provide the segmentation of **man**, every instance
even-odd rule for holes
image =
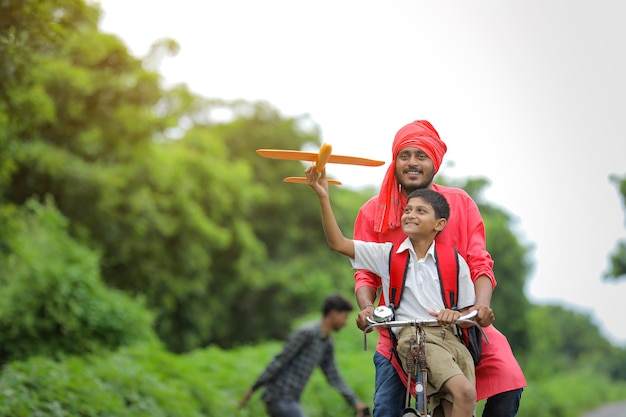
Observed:
[[[472,310],[478,310],[477,320],[489,338],[490,344],[484,343],[481,360],[476,369],[477,400],[488,398],[482,417],[511,417],[516,416],[523,388],[527,385],[523,373],[517,362],[505,337],[490,324],[495,320],[490,305],[492,291],[496,284],[492,268],[493,262],[486,248],[484,225],[476,204],[464,190],[442,186],[432,183],[448,148],[428,121],[415,121],[404,126],[397,132],[392,147],[393,160],[389,167],[382,184],[379,195],[372,198],[362,206],[355,222],[354,239],[367,241],[401,243],[405,238],[399,223],[408,194],[415,189],[428,188],[440,192],[448,200],[451,210],[450,220],[444,230],[437,236],[436,241],[457,248],[468,263],[476,294],[476,302]],[[381,331],[374,359],[376,374],[373,416],[378,417],[397,417],[404,401],[405,386],[396,368],[391,364],[392,342],[388,333]],[[365,319],[372,314],[381,281],[379,277],[367,271],[359,270],[355,273],[355,295],[361,310],[357,318],[357,325],[363,330],[367,325]]]
[[[452,247],[435,246],[434,238],[446,225],[449,215],[449,204],[441,194],[431,189],[417,189],[408,194],[406,207],[402,219],[402,228],[407,237],[399,247],[394,247],[392,243],[367,242],[347,239],[336,222],[331,203],[325,171],[320,172],[314,165],[306,169],[307,182],[319,198],[323,228],[329,248],[351,259],[352,267],[366,269],[380,276],[383,283],[383,295],[388,298],[392,286],[404,276],[404,292],[409,292],[404,302],[397,304],[394,309],[396,320],[430,320],[436,316],[440,326],[425,326],[425,348],[428,353],[427,394],[432,401],[433,415],[442,414],[452,417],[473,417],[476,403],[474,363],[470,352],[455,335],[452,326],[461,317],[461,311],[447,308],[441,294],[443,289],[439,282],[438,260],[440,254],[449,264],[458,263],[457,285],[459,306],[474,306],[474,288],[467,263]],[[412,325],[390,329],[398,339],[397,348],[403,368],[407,370],[407,358],[412,338],[417,330]],[[407,267],[399,275],[391,266],[393,259],[400,259],[400,265]]]
[[[322,308],[322,320],[305,324],[290,335],[281,352],[272,360],[249,390],[245,394],[239,405],[240,408],[244,407],[254,392],[261,386],[266,386],[262,398],[271,417],[301,417],[305,416],[299,405],[300,397],[315,367],[319,365],[331,385],[340,392],[349,404],[355,408],[358,416],[369,415],[367,406],[361,402],[341,377],[335,362],[333,345],[331,334],[340,330],[346,325],[348,315],[353,309],[351,303],[339,294],[333,294],[325,298]]]

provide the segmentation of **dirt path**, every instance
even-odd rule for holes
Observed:
[[[626,402],[622,402],[620,403],[616,403],[607,405],[593,411],[586,413],[580,417],[626,417]]]

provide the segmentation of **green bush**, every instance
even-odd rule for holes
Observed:
[[[244,409],[238,410],[237,405],[246,390],[282,346],[282,342],[270,342],[256,345],[225,350],[215,347],[199,350],[183,355],[171,354],[158,345],[139,345],[123,348],[113,353],[70,357],[62,361],[56,361],[46,358],[32,358],[26,361],[6,364],[0,373],[0,417],[54,417],[58,416],[131,417],[221,417],[225,416],[256,417],[267,416],[259,390]],[[587,411],[607,403],[626,400],[626,384],[598,374],[578,371],[573,373],[556,375],[541,381],[530,381],[523,395],[518,417],[578,417]],[[374,384],[374,369],[372,359],[376,335],[370,335],[368,351],[362,351],[362,335],[356,328],[349,326],[335,336],[336,358],[342,375],[364,402],[371,404]],[[301,405],[309,417],[323,417],[353,415],[352,410],[335,390],[328,385],[320,371],[316,369],[303,394]]]
[[[72,357],[60,362],[45,358],[32,358],[23,362],[13,362],[5,366],[0,374],[0,417],[112,416],[119,417],[189,417],[258,416],[265,415],[264,407],[257,396],[246,410],[237,411],[237,404],[254,375],[279,347],[277,343],[270,343],[259,348],[245,348],[228,351],[212,348],[197,351],[184,356],[173,354],[156,345],[137,345],[104,355],[88,355],[80,357]]]
[[[32,356],[44,356],[52,358],[61,358],[69,354],[80,354],[116,348],[138,342],[157,341],[151,328],[152,316],[140,303],[119,291],[107,287],[100,281],[98,256],[92,251],[73,240],[67,233],[67,221],[50,203],[44,205],[31,201],[11,218],[5,218],[3,241],[6,250],[0,261],[3,290],[0,294],[0,357],[2,362],[27,359]]]
[[[32,358],[24,362],[13,362],[5,367],[0,378],[0,417],[87,416],[196,417],[204,416],[196,398],[180,378],[166,378],[161,373],[148,371],[146,361],[152,360],[154,365],[162,365],[166,368],[175,366],[180,359],[153,346],[137,347],[134,353],[123,351],[105,356],[72,357],[60,363],[47,358]],[[141,360],[137,357],[149,358]]]
[[[592,410],[608,403],[626,400],[626,382],[612,380],[602,373],[595,373],[589,370],[584,370],[555,375],[545,380],[530,382],[523,395],[518,417],[578,417],[586,411]]]

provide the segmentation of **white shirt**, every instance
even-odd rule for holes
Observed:
[[[396,309],[396,320],[427,320],[435,318],[429,315],[429,311],[437,312],[445,308],[441,293],[440,282],[434,255],[435,246],[433,241],[424,258],[418,259],[409,237],[397,249],[397,254],[409,249],[409,264],[400,307]],[[388,303],[389,297],[390,274],[389,269],[389,257],[392,243],[379,243],[354,240],[355,250],[355,259],[350,260],[354,269],[366,269],[380,276],[382,281],[384,298]],[[473,305],[475,301],[475,295],[474,286],[470,276],[468,265],[462,256],[458,255],[459,267],[458,307],[462,308]]]

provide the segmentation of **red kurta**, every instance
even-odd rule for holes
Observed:
[[[476,204],[464,190],[433,184],[433,189],[444,195],[450,206],[451,212],[446,226],[436,239],[440,243],[456,247],[469,265],[471,276],[474,281],[480,276],[487,275],[495,288],[496,283],[492,269],[493,261],[486,249],[485,232],[482,218]],[[492,325],[483,329],[491,343],[483,343],[481,360],[476,369],[477,400],[481,400],[503,392],[526,387],[526,380],[505,336]],[[382,233],[374,232],[374,218],[378,199],[376,195],[362,206],[356,219],[354,238],[358,240],[381,242],[392,242],[398,246],[406,237],[401,227]],[[364,285],[377,290],[381,285],[381,278],[365,270],[358,270],[355,274],[355,291]],[[392,346],[391,340],[387,331],[380,331],[376,350],[389,359]],[[406,199],[403,195],[402,207],[406,204]]]

